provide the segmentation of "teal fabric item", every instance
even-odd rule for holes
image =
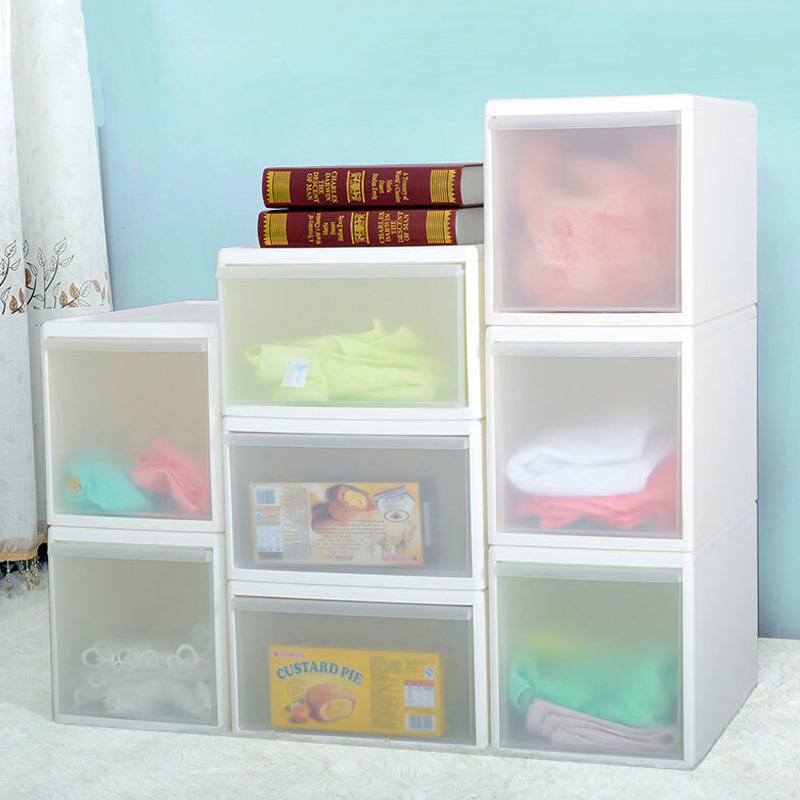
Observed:
[[[436,371],[421,338],[407,327],[401,327],[388,335],[381,320],[375,319],[372,330],[352,335],[332,335],[254,346],[248,349],[246,355],[266,390],[265,398],[268,402],[293,403],[355,402],[385,404],[430,402],[436,398],[438,386]],[[298,369],[296,381],[290,378],[293,365]]]
[[[151,508],[152,502],[148,494],[135,486],[130,477],[129,470],[105,454],[93,452],[86,452],[73,459],[67,466],[66,473],[65,505],[71,511],[93,513],[100,511],[115,515],[141,513]]]
[[[510,662],[507,684],[509,699],[524,715],[535,698],[539,698],[560,706],[608,721],[639,728],[657,728],[676,724],[678,717],[680,676],[678,654],[658,647],[644,648],[633,651],[599,652],[588,651],[556,656],[531,653],[518,654]]]

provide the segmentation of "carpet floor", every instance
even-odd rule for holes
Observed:
[[[618,800],[661,798],[718,800],[800,800],[800,641],[760,640],[760,684],[703,763],[693,772],[332,745],[58,725],[51,720],[46,572],[41,585],[8,598],[0,592],[0,791],[32,800],[114,798],[157,800],[161,798],[251,798],[409,800],[477,800],[488,798],[545,800],[611,798]]]

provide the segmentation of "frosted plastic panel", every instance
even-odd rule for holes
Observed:
[[[235,596],[231,601],[231,606],[234,611],[275,613],[288,614],[295,613],[302,614],[361,617],[374,617],[374,605],[348,601],[316,600],[304,600],[300,604],[294,599]],[[384,618],[394,618],[432,620],[447,620],[466,621],[472,619],[472,607],[432,605],[397,604],[381,604],[381,613]]]
[[[210,520],[211,516],[210,492],[208,364],[206,352],[115,352],[102,348],[98,350],[53,350],[48,353],[52,462],[53,506],[56,513],[87,515]]]
[[[211,562],[170,560],[152,561],[152,548],[143,547],[144,561],[131,559],[132,546],[126,546],[126,558],[118,561],[106,558],[52,556],[54,573],[53,630],[58,681],[59,714],[191,725],[217,725],[212,576]],[[188,556],[205,553],[200,549],[187,549]]]
[[[211,550],[179,548],[172,548],[163,546],[123,545],[108,543],[76,543],[54,542],[50,541],[48,545],[48,555],[56,554],[62,557],[122,560],[156,561],[209,562],[213,559]]]
[[[664,538],[680,538],[680,347],[623,345],[615,357],[615,345],[584,350],[582,345],[535,346],[502,344],[493,352],[495,421],[495,471],[497,531],[512,533],[547,533]]]
[[[463,274],[458,272],[440,277],[358,277],[346,272],[344,277],[329,277],[323,268],[303,271],[303,277],[270,278],[265,270],[252,279],[221,276],[219,289],[224,332],[222,336],[227,403],[236,405],[462,407],[466,399],[463,288]]]
[[[466,437],[339,437],[335,436],[251,434],[244,437],[229,436],[232,533],[235,567],[268,571],[287,570],[398,575],[465,577],[471,575],[469,454]],[[331,519],[330,509],[336,495],[349,489],[357,500],[374,498],[367,509],[352,518]],[[369,538],[370,548],[357,545]],[[273,505],[256,507],[258,501]]]
[[[551,578],[598,581],[611,580],[618,582],[658,583],[663,582],[673,583],[681,582],[682,576],[679,570],[666,570],[662,568],[633,567],[603,566],[548,564],[521,562],[498,562],[494,572],[501,577],[531,577],[544,579]]]
[[[584,128],[600,129],[604,128],[647,127],[670,125],[677,125],[681,114],[675,112],[632,112],[628,113],[568,115],[504,116],[491,117],[488,122],[489,129],[493,131],[497,130],[550,129],[564,130]]]
[[[99,350],[119,352],[133,351],[138,352],[203,352],[208,350],[207,340],[189,339],[150,339],[142,337],[129,339],[121,338],[106,339],[98,338],[75,339],[69,338],[48,338],[44,340],[44,345],[47,350]]]
[[[493,257],[495,306],[500,311],[680,311],[679,166],[679,124],[631,125],[624,119],[618,127],[606,116],[597,120],[597,127],[591,127],[591,117],[581,116],[574,125],[567,118],[537,127],[504,128],[492,131]]]
[[[594,582],[585,576],[573,580],[567,567],[563,577],[497,577],[497,620],[499,680],[500,746],[506,749],[676,759],[683,757],[682,714],[681,582],[631,580],[624,569],[619,570],[621,581],[614,580],[603,568]],[[678,577],[679,571],[665,570]]]
[[[443,673],[439,685],[443,692],[442,734],[434,739],[427,737],[394,735],[390,738],[406,739],[421,745],[431,741],[461,744],[475,744],[475,722],[472,623],[466,620],[422,619],[423,614],[412,606],[407,608],[411,618],[396,616],[408,607],[401,604],[359,603],[370,615],[317,616],[314,612],[317,601],[296,600],[294,613],[238,610],[234,611],[235,627],[235,660],[237,673],[239,726],[246,731],[265,731],[273,729],[271,720],[268,651],[270,646],[279,645],[295,648],[327,647],[345,649],[440,654]],[[317,730],[308,733],[369,738],[369,734]]]

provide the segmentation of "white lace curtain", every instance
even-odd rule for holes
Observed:
[[[53,317],[110,310],[111,300],[97,146],[91,98],[84,27],[79,0],[0,0],[0,566],[21,563],[20,574],[29,581],[35,577],[35,553],[46,537],[40,365],[38,330],[42,322]]]

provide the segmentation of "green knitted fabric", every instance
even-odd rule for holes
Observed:
[[[265,390],[265,401],[279,403],[311,403],[344,402],[386,404],[431,402],[437,397],[437,381],[434,366],[420,337],[408,328],[402,327],[388,335],[381,320],[375,319],[372,330],[352,335],[330,335],[266,345],[257,345],[248,349],[246,355]],[[303,363],[305,373],[299,385],[284,385],[287,361]]]
[[[656,728],[677,723],[679,702],[680,670],[678,653],[661,647],[653,646],[632,650],[588,649],[583,652],[570,654],[539,652],[520,653],[511,659],[507,677],[507,689],[510,700],[524,715],[535,698],[539,698],[563,707],[616,723],[641,728]]]

